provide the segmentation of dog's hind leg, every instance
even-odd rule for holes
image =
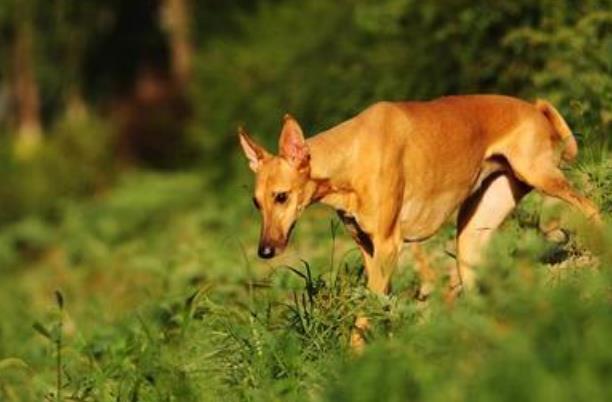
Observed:
[[[523,196],[529,192],[530,188],[509,173],[504,173],[491,176],[484,181],[480,189],[464,202],[459,210],[457,233],[457,270],[451,273],[451,298],[463,288],[469,288],[473,286],[475,279],[472,268],[480,263],[482,259],[482,252],[490,239],[493,231],[499,227],[508,214],[512,211]]]
[[[553,160],[545,154],[538,159],[520,158],[507,159],[516,175],[535,189],[549,196],[563,200],[576,208],[584,214],[588,219],[600,224],[601,218],[597,206],[591,201],[574,190],[559,168],[553,164]]]
[[[566,202],[575,207],[585,215],[588,219],[601,224],[601,219],[599,211],[594,203],[574,190],[558,168],[556,171],[548,172],[541,176],[537,176],[533,178],[529,177],[528,180],[535,188],[550,196],[558,198]]]

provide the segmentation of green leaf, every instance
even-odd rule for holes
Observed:
[[[0,360],[0,370],[15,368],[27,369],[30,367],[23,360],[16,358],[6,358],[2,360]]]
[[[64,303],[64,298],[62,294],[59,290],[57,290],[53,293],[55,294],[57,304],[61,311],[63,309]]]
[[[37,322],[36,321],[33,325],[33,329],[38,332],[38,333],[51,340],[53,339],[51,334],[49,330],[42,325],[41,323]]]

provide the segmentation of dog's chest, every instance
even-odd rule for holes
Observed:
[[[364,231],[360,225],[355,217],[349,213],[341,209],[336,210],[338,215],[353,238],[361,247],[366,253],[372,256],[374,252],[374,248],[372,240],[370,235]]]

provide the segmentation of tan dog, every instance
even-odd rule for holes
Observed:
[[[239,133],[242,147],[256,176],[254,203],[262,212],[262,226],[258,255],[263,258],[271,258],[284,250],[295,221],[306,207],[317,201],[333,206],[347,226],[363,254],[369,290],[386,294],[403,242],[419,242],[433,235],[455,210],[459,208],[457,238],[457,269],[450,282],[454,289],[471,286],[474,280],[470,267],[479,263],[482,250],[492,233],[531,188],[565,201],[581,210],[590,218],[599,219],[597,209],[592,202],[573,190],[558,166],[561,159],[572,160],[577,152],[577,144],[566,122],[550,103],[539,100],[533,104],[514,98],[495,95],[446,96],[429,102],[377,103],[350,120],[306,140],[298,123],[291,116],[286,116],[280,137],[279,156],[272,155],[258,145],[243,131]],[[365,330],[368,321],[361,317],[356,323],[358,330]],[[363,341],[357,333],[352,340],[355,345]],[[421,276],[426,278],[431,274],[422,271]]]

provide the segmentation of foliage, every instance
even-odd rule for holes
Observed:
[[[552,11],[538,25],[522,27],[513,30],[503,40],[503,44],[511,48],[513,52],[524,56],[516,68],[529,71],[529,79],[533,87],[532,94],[544,94],[564,109],[573,119],[583,142],[605,148],[610,146],[609,137],[606,133],[611,128],[612,92],[612,60],[608,56],[612,48],[612,22],[611,1],[592,1],[581,3],[579,12],[569,6],[559,7],[557,2],[544,3],[544,7]],[[529,70],[528,66],[538,66]]]
[[[305,0],[299,3],[277,0],[222,2],[211,0],[192,2],[195,21],[196,67],[188,95],[194,114],[189,130],[203,157],[199,168],[164,173],[124,167],[116,155],[113,115],[107,108],[116,88],[130,86],[140,63],[168,51],[159,27],[137,25],[132,18],[157,2],[75,1],[35,2],[36,61],[45,112],[46,138],[36,158],[26,161],[14,159],[10,133],[2,131],[0,150],[0,401],[66,400],[87,401],[345,401],[612,400],[609,382],[612,358],[608,344],[612,331],[610,289],[612,227],[608,224],[601,233],[565,211],[561,215],[568,242],[551,245],[537,229],[544,203],[536,195],[529,196],[492,242],[487,261],[480,270],[480,290],[464,295],[451,309],[444,302],[445,269],[455,264],[447,248],[454,231],[451,224],[425,246],[441,281],[426,304],[413,299],[418,286],[410,256],[401,262],[390,297],[376,297],[365,291],[359,256],[348,236],[324,208],[310,208],[297,226],[290,250],[271,264],[255,258],[260,216],[250,205],[250,179],[233,131],[242,122],[272,150],[284,112],[294,113],[309,135],[337,123],[379,99],[423,99],[458,92],[502,92],[530,98],[548,98],[561,108],[580,140],[579,162],[567,172],[576,186],[599,205],[607,222],[612,214],[612,170],[609,135],[612,100],[610,0],[523,1]],[[346,345],[356,314],[371,316],[372,328],[364,355],[355,357]],[[74,84],[89,111],[77,120],[63,109]],[[10,39],[16,1],[0,3],[0,34]],[[172,114],[143,115],[149,124]],[[138,37],[121,37],[131,29],[139,32]]]
[[[541,2],[433,1],[423,2],[404,0],[330,2],[306,0],[297,8],[290,2],[263,2],[255,13],[241,17],[241,36],[211,38],[200,52],[193,97],[196,109],[197,134],[209,154],[234,148],[233,130],[238,123],[245,123],[272,148],[279,129],[280,118],[286,111],[295,114],[310,135],[345,119],[380,99],[427,99],[447,94],[478,92],[498,92],[533,98],[538,97],[549,98],[560,107],[576,131],[585,134],[579,141],[603,143],[607,142],[612,105],[610,98],[611,77],[609,52],[611,39],[609,17],[610,1],[568,2]]]
[[[0,224],[14,221],[28,214],[52,215],[54,211],[64,200],[94,194],[109,183],[113,177],[115,168],[112,161],[110,127],[105,123],[94,117],[82,119],[59,121],[50,134],[50,138],[39,152],[38,157],[32,160],[18,160],[12,152],[11,146],[5,140],[0,152],[0,177],[4,184],[0,189],[0,198],[2,205],[0,212]]]
[[[308,215],[297,232],[296,245],[318,236],[319,249],[309,248],[308,255],[315,263],[288,262],[289,266],[268,267],[255,261],[256,217],[245,196],[230,206],[215,205],[199,175],[139,173],[123,179],[116,189],[95,201],[68,205],[59,222],[43,230],[45,222],[31,223],[31,232],[48,230],[54,234],[42,239],[42,252],[35,258],[25,255],[5,266],[27,265],[29,269],[0,271],[0,361],[0,395],[7,400],[39,400],[44,395],[55,397],[58,371],[64,398],[104,401],[211,400],[410,400],[569,399],[608,400],[607,376],[612,357],[606,344],[612,329],[609,293],[612,279],[608,268],[612,257],[605,247],[595,260],[576,239],[589,238],[590,228],[573,233],[571,243],[560,246],[565,256],[561,265],[544,262],[551,246],[544,241],[531,220],[537,203],[529,202],[495,239],[487,265],[481,269],[482,291],[464,296],[452,310],[444,303],[442,283],[425,306],[414,301],[415,284],[410,261],[396,274],[394,292],[388,299],[369,296],[363,289],[360,271],[355,259],[341,251],[351,247],[348,237],[316,215]],[[369,346],[362,357],[353,356],[348,349],[348,338],[355,316],[364,311],[374,320]],[[62,312],[53,300],[53,290],[62,289]],[[427,247],[435,255],[445,241],[439,238]],[[242,242],[249,247],[244,257],[237,252]],[[57,345],[59,323],[63,329],[60,349]],[[235,239],[220,238],[218,233],[234,233]],[[61,353],[61,369],[56,369],[57,352]],[[610,233],[599,241],[610,244]],[[605,192],[605,187],[594,187],[593,192]]]

